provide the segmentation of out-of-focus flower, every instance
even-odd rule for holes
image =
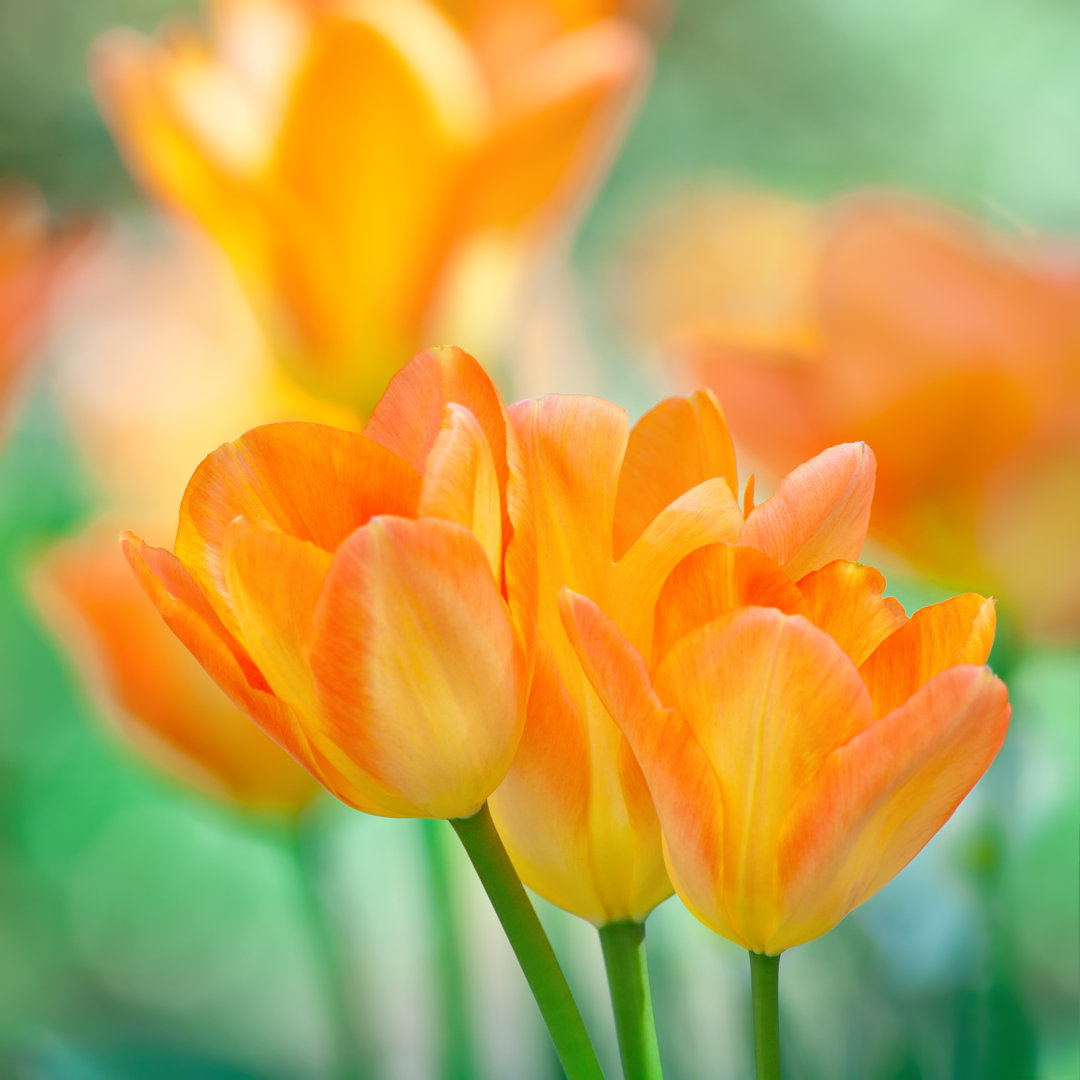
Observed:
[[[39,603],[72,654],[103,711],[137,750],[164,770],[198,788],[246,808],[259,811],[299,811],[318,789],[309,774],[262,732],[223,693],[165,625],[117,550],[116,531],[99,530],[52,551],[40,570]]]
[[[506,773],[521,734],[530,660],[535,569],[514,439],[499,394],[477,363],[456,349],[422,353],[395,377],[362,434],[313,424],[287,423],[257,428],[209,455],[193,476],[182,504],[174,555],[127,536],[125,554],[168,624],[231,697],[335,795],[358,809],[389,816],[466,817],[477,810]]]
[[[41,326],[43,311],[59,272],[86,231],[78,227],[55,231],[50,228],[44,204],[32,189],[10,183],[0,187],[0,417],[5,411]]]
[[[589,682],[564,629],[559,612],[559,592],[565,586],[596,599],[631,643],[648,656],[656,598],[666,577],[684,556],[710,542],[740,542],[762,549],[798,577],[838,558],[856,558],[863,542],[873,485],[873,455],[863,446],[836,446],[792,472],[771,499],[754,508],[749,488],[744,515],[738,505],[734,455],[722,412],[714,397],[706,391],[660,403],[630,430],[624,411],[605,401],[586,397],[552,397],[512,405],[510,414],[521,444],[534,509],[540,589],[537,657],[524,737],[509,776],[491,800],[492,814],[521,878],[548,900],[598,925],[624,919],[640,920],[672,891],[664,868],[657,817],[644,779],[629,746]]]
[[[528,49],[508,66],[492,66],[440,10],[425,0],[309,3],[304,0],[223,0],[211,7],[209,36],[175,25],[155,41],[117,31],[101,42],[94,65],[99,96],[130,164],[156,196],[194,217],[223,246],[243,280],[280,359],[300,382],[322,395],[367,411],[403,358],[433,340],[467,340],[473,349],[494,352],[509,329],[525,275],[566,224],[606,163],[648,59],[642,32],[617,18],[597,21]]]
[[[695,552],[676,568],[659,596],[651,652],[638,650],[590,598],[564,592],[565,614],[589,677],[632,746],[658,810],[670,878],[689,909],[711,929],[755,952],[773,954],[821,935],[895,876],[936,833],[993,760],[1005,736],[1010,710],[1004,684],[984,667],[996,626],[992,602],[970,593],[906,617],[896,601],[882,597],[884,580],[877,570],[851,562],[831,562],[797,581],[759,551],[717,544]]]
[[[847,200],[817,218],[780,200],[718,200],[711,219],[701,202],[694,220],[670,231],[670,243],[686,254],[685,241],[708,231],[719,239],[712,258],[699,258],[695,267],[703,282],[716,281],[711,317],[702,309],[691,323],[667,323],[669,341],[695,379],[708,383],[723,399],[737,442],[778,473],[819,446],[843,439],[862,438],[875,448],[879,472],[872,534],[922,572],[947,583],[991,589],[1034,634],[1075,637],[1080,633],[1080,567],[1074,547],[1080,527],[1080,282],[1080,250],[994,235],[956,214],[913,198],[878,196]],[[652,271],[644,260],[633,296],[649,293]],[[736,283],[734,269],[767,262],[769,275],[744,274]],[[725,233],[735,239],[729,248],[718,242]]]

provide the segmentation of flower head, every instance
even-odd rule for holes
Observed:
[[[605,401],[584,397],[555,397],[516,403],[510,413],[524,457],[524,472],[534,507],[539,587],[537,656],[525,733],[512,769],[491,802],[493,815],[521,878],[547,899],[596,924],[643,917],[670,893],[653,799],[629,745],[589,680],[560,618],[559,593],[565,586],[595,599],[632,644],[647,656],[653,632],[653,609],[667,575],[692,551],[717,541],[755,545],[799,577],[837,558],[856,558],[864,536],[873,482],[873,456],[861,445],[834,447],[796,470],[769,500],[754,508],[749,490],[744,510],[738,506],[734,455],[722,412],[710,392],[661,402],[630,430],[624,411]]]
[[[174,555],[128,535],[123,542],[130,562],[168,624],[234,700],[336,796],[361,810],[391,816],[462,817],[475,812],[504,776],[520,736],[530,660],[532,571],[528,508],[520,497],[515,448],[500,397],[476,362],[454,349],[422,353],[394,379],[362,434],[302,422],[258,427],[209,455],[193,476],[182,502]]]
[[[564,618],[590,680],[630,743],[647,781],[663,829],[665,857],[674,887],[692,912],[713,930],[753,951],[774,954],[823,934],[900,871],[938,830],[992,761],[1004,738],[1010,712],[1004,685],[984,667],[995,625],[993,603],[971,593],[906,616],[897,602],[882,596],[885,581],[876,570],[848,561],[833,561],[796,580],[761,552],[735,545],[715,545],[698,550],[678,565],[660,594],[651,649],[638,650],[593,601],[577,593],[564,592]]]

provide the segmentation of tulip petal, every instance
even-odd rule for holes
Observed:
[[[864,443],[850,443],[832,447],[797,468],[782,481],[776,493],[749,514],[740,540],[742,544],[759,548],[783,567],[794,580],[837,559],[857,559],[866,534],[874,485],[875,460],[873,454]]]
[[[620,474],[615,506],[613,556],[618,560],[666,506],[698,484],[714,477],[723,477],[736,498],[738,491],[734,451],[721,408],[710,391],[699,391],[687,398],[670,398],[650,410],[632,428]]]
[[[476,535],[487,554],[495,581],[500,579],[502,562],[502,512],[498,479],[489,444],[476,418],[463,406],[453,403],[447,406],[447,418],[429,456],[419,504],[419,514],[458,522]]]
[[[848,654],[856,666],[860,666],[882,642],[908,622],[903,608],[895,598],[882,596],[886,583],[882,574],[874,568],[849,561],[837,560],[799,580],[798,588],[807,601],[806,615],[816,625],[827,632]]]
[[[311,661],[320,699],[323,734],[387,790],[411,805],[416,816],[456,818],[474,813],[505,776],[520,738],[525,702],[524,659],[485,553],[474,535],[456,523],[430,518],[415,520],[379,516],[349,537],[334,557],[316,615]]]
[[[145,590],[171,629],[224,691],[276,741],[317,778],[321,779],[320,770],[300,729],[295,713],[274,695],[264,677],[240,645],[224,627],[199,590],[193,578],[174,556],[163,549],[149,547],[129,532],[122,537],[123,551]]]
[[[775,844],[793,796],[815,774],[828,754],[870,724],[872,707],[869,696],[851,660],[828,636],[803,617],[786,615],[772,608],[740,608],[679,640],[654,670],[653,685],[660,700],[676,708],[716,771],[725,812],[722,887],[737,940],[749,948],[765,952],[781,912],[777,906]]]
[[[281,423],[256,428],[210,454],[194,473],[183,498],[175,549],[178,557],[206,589],[208,598],[230,631],[237,633],[234,616],[229,612],[221,552],[228,526],[239,515],[254,523],[271,527],[331,551],[375,513],[415,514],[421,489],[420,476],[398,457],[363,435],[315,424]]]
[[[779,842],[780,883],[788,916],[774,932],[768,949],[775,952],[821,935],[895,876],[941,827],[992,762],[1005,737],[1010,712],[1005,685],[985,668],[963,665],[943,671],[919,689],[911,699],[832,753],[815,778],[797,796]]]
[[[808,606],[802,594],[784,571],[758,549],[729,544],[712,544],[695,551],[680,562],[663,585],[655,610],[655,626],[652,646],[653,668],[675,643],[690,633],[739,607],[758,606],[775,608],[788,614],[809,614]]]
[[[923,685],[945,668],[961,664],[983,665],[986,661],[993,641],[996,619],[994,603],[976,594],[965,594],[916,611],[909,621],[882,643],[861,666],[860,672],[874,700],[874,717],[881,717],[904,703]]]

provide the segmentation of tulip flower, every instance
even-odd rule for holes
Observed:
[[[123,543],[128,559],[165,620],[234,701],[335,795],[358,809],[387,816],[466,817],[477,811],[508,769],[520,735],[528,670],[528,613],[519,588],[503,599],[504,578],[523,572],[524,506],[516,496],[508,462],[508,433],[498,393],[474,361],[453,349],[422,354],[396,378],[362,434],[301,422],[258,427],[209,455],[192,477],[182,502],[174,555],[128,535]]]
[[[1004,684],[985,667],[995,626],[993,603],[971,593],[922,610],[908,619],[896,601],[882,597],[884,578],[870,567],[834,561],[796,580],[759,550],[716,544],[694,552],[673,571],[656,603],[654,640],[645,652],[634,646],[596,602],[565,589],[562,614],[590,681],[632,747],[657,809],[671,882],[691,912],[708,927],[751,950],[758,1077],[780,1077],[776,1019],[777,958],[782,951],[823,934],[899,872],[940,828],[993,760],[1004,739],[1010,711]]]
[[[93,67],[99,98],[131,167],[158,198],[195,219],[222,245],[244,282],[277,355],[296,379],[324,397],[368,411],[403,358],[432,340],[469,340],[473,348],[494,351],[512,322],[520,285],[601,173],[646,63],[647,47],[640,31],[617,18],[597,21],[539,44],[496,70],[441,10],[427,0],[310,3],[303,0],[225,0],[213,6],[208,34],[175,26],[155,40],[116,31],[100,44]]]
[[[510,773],[491,801],[494,818],[523,881],[548,900],[599,926],[628,920],[640,922],[671,890],[662,855],[659,825],[647,784],[623,735],[589,682],[558,614],[560,590],[565,586],[596,599],[633,645],[647,655],[652,633],[652,610],[666,576],[697,547],[720,541],[757,546],[798,578],[838,558],[856,558],[865,532],[873,484],[873,455],[862,445],[833,447],[793,472],[770,499],[754,507],[752,486],[740,511],[734,455],[722,412],[714,397],[705,391],[660,403],[630,430],[624,411],[607,402],[587,397],[555,397],[517,403],[510,409],[535,510],[539,589],[537,656],[524,736]]]
[[[12,396],[25,362],[29,359],[31,347],[40,328],[45,306],[53,289],[59,272],[82,237],[83,229],[73,228],[50,232],[43,204],[34,192],[22,186],[9,185],[0,188],[0,407],[5,406]]]
[[[112,718],[127,741],[164,771],[202,790],[248,810],[295,813],[307,805],[317,789],[314,779],[286,753],[263,734],[220,689],[165,625],[116,551],[115,533],[105,536],[99,531],[52,551],[41,569],[41,605],[101,703],[103,713]]]
[[[657,338],[665,337],[652,268],[699,252],[694,264],[701,278],[694,310],[670,308],[666,340],[696,382],[705,382],[724,400],[736,441],[770,470],[780,474],[818,446],[858,437],[874,447],[879,471],[871,534],[916,570],[949,586],[991,588],[1027,632],[1045,638],[1076,639],[1080,632],[1080,571],[1073,556],[1077,524],[1070,496],[1080,483],[1080,257],[1077,250],[1042,240],[1002,236],[943,208],[911,198],[877,196],[846,200],[822,214],[772,198],[697,200],[695,214],[680,225],[666,218],[667,239],[645,246],[642,273],[632,295],[653,297],[650,319]]]

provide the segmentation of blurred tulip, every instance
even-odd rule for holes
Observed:
[[[647,65],[646,39],[631,24],[609,18],[531,47],[496,70],[428,0],[372,0],[315,4],[301,0],[222,0],[211,7],[210,39],[176,25],[155,41],[117,31],[100,43],[94,66],[98,95],[132,167],[157,197],[193,216],[222,245],[247,287],[276,354],[296,379],[322,396],[367,411],[403,358],[433,340],[467,340],[476,351],[496,352],[513,322],[520,286],[598,178],[621,129],[623,116]]]
[[[53,551],[41,568],[40,602],[75,658],[88,686],[95,691],[104,714],[114,719],[125,738],[163,770],[203,790],[251,810],[297,812],[308,803],[318,788],[308,773],[249,721],[246,715],[226,697],[167,628],[116,550],[116,532],[97,532]]]
[[[389,816],[466,817],[474,813],[506,774],[521,734],[532,630],[528,506],[522,499],[512,431],[498,393],[477,363],[457,349],[423,352],[394,378],[362,435],[314,424],[293,423],[259,427],[212,453],[193,475],[181,506],[174,556],[128,535],[123,546],[139,578],[170,626],[233,699],[334,794],[357,809]]]
[[[773,955],[823,934],[901,871],[944,823],[993,760],[1004,739],[1010,711],[1004,684],[983,666],[992,644],[995,623],[993,603],[971,593],[921,610],[908,620],[897,601],[882,597],[884,578],[872,568],[837,560],[796,580],[768,557],[745,547],[717,545],[697,550],[676,568],[659,596],[652,650],[637,649],[591,598],[565,591],[564,615],[590,679],[633,748],[659,813],[670,880],[690,910],[711,929],[755,952]]]
[[[44,204],[31,189],[14,185],[0,186],[0,410],[5,409],[15,390],[17,381],[41,327],[44,308],[59,272],[86,231],[77,227],[56,231],[50,230]]]
[[[837,558],[856,558],[863,540],[873,485],[873,455],[863,446],[836,446],[791,473],[773,497],[754,509],[748,485],[745,517],[736,502],[735,460],[724,417],[714,397],[706,391],[660,403],[630,430],[624,411],[607,402],[587,397],[554,397],[514,404],[510,414],[521,444],[535,516],[540,589],[537,657],[524,737],[508,778],[491,799],[492,813],[522,879],[546,899],[598,925],[626,919],[640,920],[672,891],[664,868],[657,817],[647,787],[629,746],[591,686],[564,629],[559,612],[559,592],[565,586],[596,599],[631,643],[648,655],[654,606],[664,580],[681,559],[706,543],[738,541],[761,549],[799,577]]]
[[[875,448],[879,472],[872,533],[916,569],[945,583],[990,588],[1032,634],[1076,639],[1080,634],[1080,565],[1073,555],[1080,528],[1080,418],[1080,250],[997,236],[942,208],[907,197],[850,199],[811,222],[807,210],[776,200],[717,200],[713,222],[702,205],[683,233],[730,235],[734,243],[695,263],[699,276],[717,281],[711,318],[668,328],[693,379],[712,386],[725,403],[736,440],[771,469],[780,473],[818,446],[845,439],[862,438]],[[733,278],[731,269],[754,263],[743,237],[775,237],[769,276]],[[650,292],[651,270],[645,269],[634,294]],[[728,217],[731,206],[742,207],[739,221]]]

